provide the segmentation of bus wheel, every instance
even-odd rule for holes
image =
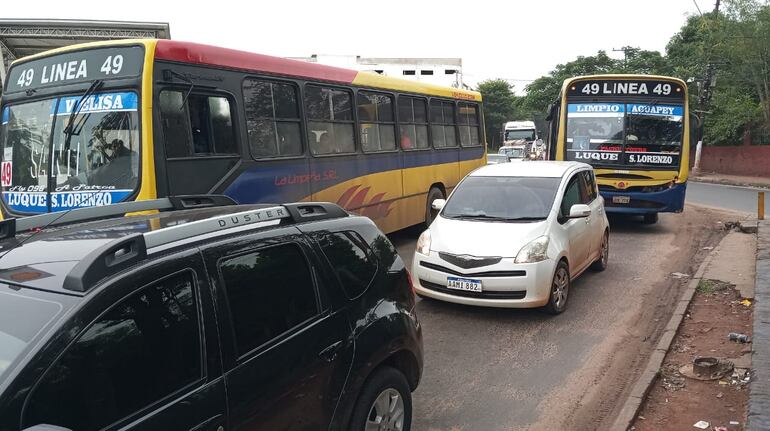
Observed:
[[[643,219],[643,224],[654,224],[658,222],[658,217],[659,219],[658,213],[650,213],[648,214],[644,214]]]
[[[425,228],[429,227],[430,225],[437,216],[439,211],[432,208],[432,202],[437,199],[445,199],[443,192],[438,188],[432,187],[428,193],[427,201],[426,205],[425,224]]]

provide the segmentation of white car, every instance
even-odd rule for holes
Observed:
[[[565,310],[571,282],[589,267],[600,271],[608,267],[609,225],[591,166],[582,163],[539,161],[531,163],[486,165],[469,174],[456,187],[447,200],[437,199],[431,204],[441,212],[427,230],[419,237],[412,265],[413,285],[420,296],[461,304],[498,307],[545,307],[547,311],[557,314]]]

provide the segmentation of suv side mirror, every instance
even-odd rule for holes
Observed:
[[[590,216],[591,210],[589,206],[585,204],[574,204],[570,209],[570,213],[567,219],[584,218]]]
[[[67,428],[57,426],[45,424],[39,424],[31,427],[26,428],[22,431],[73,431]]]
[[[446,199],[435,199],[432,203],[431,205],[432,209],[439,211],[442,210],[446,203]]]

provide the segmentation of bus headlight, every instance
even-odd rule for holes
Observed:
[[[549,241],[549,237],[544,235],[535,239],[523,247],[516,256],[514,263],[533,263],[542,261],[548,259],[547,252]]]
[[[427,256],[429,255],[431,244],[431,237],[430,232],[431,231],[427,230],[422,233],[418,239],[416,249],[417,253]]]

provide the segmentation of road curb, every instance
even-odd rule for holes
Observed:
[[[720,246],[716,246],[705,258],[683,292],[671,317],[649,359],[646,367],[634,385],[619,414],[609,429],[615,431],[627,431],[633,422],[652,385],[657,377],[665,357],[682,322],[699,283],[705,273],[706,269],[718,252]]]
[[[729,186],[749,188],[766,189],[770,189],[770,184],[760,183],[748,183],[736,182],[724,181],[713,179],[704,178],[698,177],[690,177],[689,181],[700,183],[712,184]]]
[[[753,323],[752,358],[752,379],[750,387],[746,431],[770,430],[770,303],[767,299],[770,299],[770,220],[758,222],[755,292]]]

